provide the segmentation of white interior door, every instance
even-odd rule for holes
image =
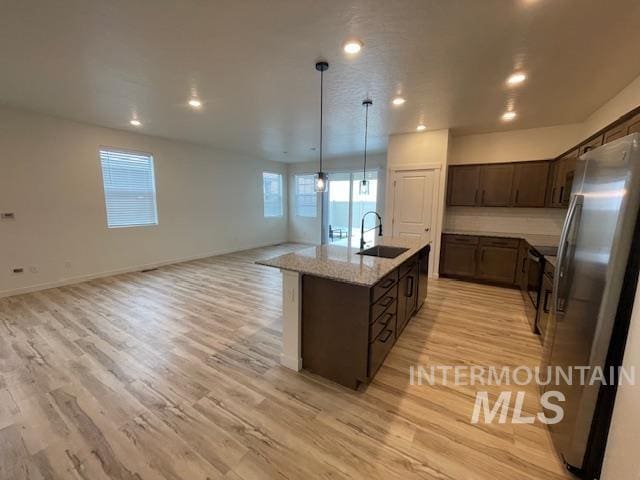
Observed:
[[[436,173],[432,168],[428,170],[402,171],[395,172],[394,177],[392,231],[394,236],[426,239],[433,244],[433,232],[432,224],[436,202],[435,196],[437,192]],[[432,273],[433,258],[430,258],[430,273]]]

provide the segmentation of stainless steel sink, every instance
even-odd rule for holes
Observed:
[[[410,249],[407,248],[390,246],[380,245],[356,252],[360,255],[364,255],[387,258],[395,258]]]

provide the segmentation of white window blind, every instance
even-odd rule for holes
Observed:
[[[101,149],[100,152],[107,217],[108,228],[154,225],[158,224],[156,200],[153,159],[151,155],[140,153]]]
[[[294,179],[295,187],[295,211],[297,216],[306,217],[317,217],[317,194],[315,191],[315,175],[295,175]]]
[[[279,217],[283,216],[282,175],[275,173],[263,172],[263,186],[264,208],[264,217]]]

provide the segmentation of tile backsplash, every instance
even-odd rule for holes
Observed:
[[[566,209],[537,208],[457,207],[447,207],[445,214],[444,230],[510,233],[553,235],[559,236],[561,231],[566,214]]]

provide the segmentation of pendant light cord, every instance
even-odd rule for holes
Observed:
[[[368,115],[369,103],[364,104],[366,108],[365,121],[365,129],[364,150],[364,155],[363,176],[363,180],[366,181],[366,173],[367,151],[367,147],[368,125]]]
[[[320,154],[320,172],[322,172],[323,148],[323,75],[325,71],[321,70],[321,80],[320,103],[320,144],[319,148]]]

